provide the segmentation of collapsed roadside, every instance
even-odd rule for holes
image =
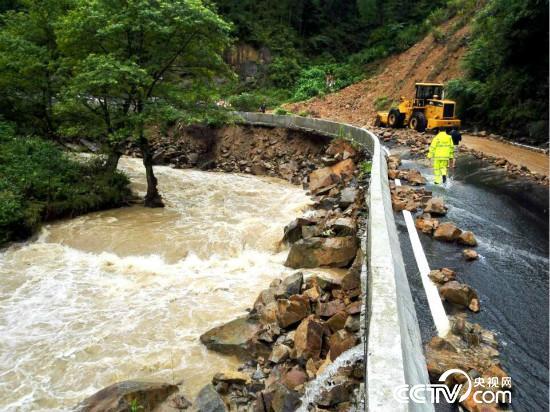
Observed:
[[[201,340],[209,349],[240,357],[244,363],[238,370],[220,372],[213,377],[212,383],[203,388],[194,402],[190,402],[181,394],[179,385],[126,382],[111,385],[80,404],[80,410],[92,410],[100,404],[128,404],[135,401],[141,406],[163,410],[183,410],[190,407],[196,410],[211,410],[212,404],[221,410],[293,410],[311,403],[322,409],[349,410],[363,398],[359,394],[359,386],[364,380],[363,353],[360,334],[362,300],[364,296],[360,278],[364,255],[359,240],[365,230],[364,196],[369,177],[368,154],[348,141],[288,130],[231,126],[222,130],[196,129],[179,130],[179,136],[163,137],[154,145],[156,162],[171,164],[175,167],[197,167],[208,170],[246,173],[281,177],[308,190],[313,202],[310,210],[287,226],[282,233],[281,245],[287,244],[289,251],[285,266],[303,270],[283,279],[276,280],[262,291],[245,316],[213,329],[202,335]],[[318,391],[311,391],[319,374],[327,379]],[[326,268],[333,268],[333,274],[327,275]]]

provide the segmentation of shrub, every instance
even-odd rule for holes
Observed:
[[[430,13],[427,19],[427,23],[431,26],[438,26],[447,21],[451,16],[451,10],[448,8],[437,8]]]
[[[256,94],[250,93],[245,92],[238,95],[231,96],[228,98],[228,102],[231,106],[237,110],[242,111],[257,111],[260,106],[263,102],[262,97]]]
[[[316,66],[302,70],[300,77],[298,80],[294,94],[293,99],[297,101],[304,100],[317,96],[326,90],[325,78],[326,74],[322,68],[318,66]]]
[[[42,221],[67,216],[73,216],[95,210],[122,205],[127,202],[130,194],[128,187],[129,181],[122,173],[105,171],[101,158],[85,162],[72,160],[51,142],[36,138],[10,137],[0,141],[0,205],[0,243],[13,239],[22,239],[33,233],[39,226]]]
[[[443,43],[446,41],[447,37],[447,36],[443,31],[436,27],[432,28],[431,32],[433,36],[435,41],[438,43]]]
[[[287,57],[276,57],[268,68],[268,77],[272,84],[278,88],[289,89],[293,87],[300,75],[301,68],[296,59]]]
[[[378,46],[373,46],[351,56],[349,60],[352,65],[365,65],[377,60],[384,58],[388,56],[387,48],[381,45],[376,45]]]
[[[279,107],[275,109],[274,114],[279,115],[286,115],[290,113],[290,112],[280,107]]]
[[[389,110],[392,107],[393,101],[386,96],[382,96],[377,98],[374,103],[374,106],[377,111]]]

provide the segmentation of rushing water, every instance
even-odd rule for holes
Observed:
[[[471,314],[471,319],[496,332],[500,343],[502,364],[511,377],[515,388],[512,397],[512,410],[529,412],[548,410],[548,363],[549,325],[548,302],[549,285],[548,272],[549,263],[548,250],[548,189],[521,179],[511,178],[501,171],[470,156],[462,156],[457,162],[457,170],[452,173],[453,179],[446,189],[428,184],[428,190],[433,190],[435,196],[441,196],[449,206],[447,218],[466,230],[473,230],[478,240],[477,251],[481,258],[473,262],[465,262],[461,255],[462,247],[433,240],[425,235],[420,236],[431,268],[447,266],[457,271],[458,280],[470,284],[477,290],[481,300],[481,311],[477,314]],[[399,213],[397,220],[402,240],[401,244],[423,334],[425,341],[433,335],[433,327],[416,267],[402,218]],[[404,161],[404,168],[418,168],[430,180],[434,179],[426,161]]]
[[[266,287],[272,279],[291,273],[282,264],[287,254],[278,250],[283,227],[307,205],[308,199],[300,188],[275,179],[156,167],[156,172],[167,207],[163,209],[147,209],[137,206],[101,212],[48,225],[37,240],[12,246],[0,253],[0,410],[65,410],[106,385],[125,379],[151,378],[173,382],[184,381],[184,390],[191,398],[219,370],[237,365],[237,360],[207,351],[198,340],[201,333],[244,312],[252,303],[259,290]],[[140,159],[122,158],[121,167],[131,178],[134,189],[143,194],[145,183]]]

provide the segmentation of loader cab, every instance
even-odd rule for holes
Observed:
[[[415,93],[414,106],[417,107],[422,108],[428,105],[428,100],[440,100],[444,99],[444,91],[443,84],[435,83],[415,83]]]

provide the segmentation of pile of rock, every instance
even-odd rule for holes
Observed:
[[[212,385],[229,410],[246,410],[252,403],[256,411],[273,411],[294,410],[299,404],[307,382],[313,379],[341,354],[359,343],[361,300],[360,274],[363,255],[359,252],[354,263],[341,281],[314,275],[305,280],[302,273],[298,272],[282,280],[277,280],[260,293],[248,315],[208,331],[201,336],[201,342],[210,349],[250,359],[238,372],[228,372],[216,375],[213,380]],[[353,393],[363,378],[359,365],[343,382],[337,397],[331,393],[319,400],[321,406],[333,407],[350,402]]]
[[[443,268],[436,270],[432,270],[429,275],[430,278],[438,287],[439,292],[442,299],[460,308],[467,308],[474,312],[479,312],[480,308],[479,298],[476,291],[470,286],[459,282],[455,280],[456,276],[454,271],[448,268]]]
[[[312,380],[341,354],[359,344],[360,314],[362,305],[361,274],[364,257],[359,245],[359,234],[365,228],[362,218],[364,214],[363,199],[366,176],[359,175],[356,165],[365,156],[345,140],[337,139],[328,146],[323,157],[324,166],[310,171],[306,184],[314,202],[311,210],[285,227],[283,240],[290,248],[285,265],[294,268],[338,267],[349,269],[342,278],[336,280],[315,274],[306,279],[300,271],[282,280],[274,280],[268,289],[261,291],[248,315],[234,320],[211,330],[201,336],[201,342],[210,349],[239,356],[249,360],[239,369],[237,381],[235,373],[218,374],[204,391],[210,400],[216,392],[219,405],[225,404],[226,410],[248,410],[251,404],[256,411],[288,411],[297,409],[308,381]],[[315,402],[317,408],[343,411],[351,409],[353,395],[363,378],[363,367],[360,362],[341,370],[328,390],[323,391]]]
[[[399,155],[392,155],[387,158],[388,172],[388,179],[400,179],[408,181],[410,185],[414,185],[414,186],[426,184],[426,180],[418,170],[414,169],[399,169],[401,162]]]
[[[414,188],[410,186],[396,186],[391,182],[390,187],[391,197],[393,210],[396,212],[407,210],[411,212],[416,212],[418,209],[422,208],[425,203],[431,199],[431,192],[426,190],[425,188]]]
[[[218,128],[191,126],[176,126],[167,131],[152,130],[151,146],[155,164],[167,164],[177,168],[192,168],[233,173],[248,173],[282,178],[294,184],[307,184],[309,174],[314,170],[327,166],[334,167],[337,172],[342,168],[349,167],[361,157],[359,150],[343,139],[332,140],[326,136],[286,129],[255,127],[240,125],[234,125]],[[135,147],[129,147],[126,154],[140,156],[139,150]],[[343,161],[347,162],[339,165]]]
[[[388,143],[391,142],[397,145],[410,147],[411,154],[421,157],[425,157],[428,151],[428,147],[432,136],[425,133],[419,133],[409,128],[393,129],[375,127],[370,129],[384,141]]]
[[[478,324],[467,322],[462,314],[452,320],[452,331],[445,338],[433,337],[426,347],[426,357],[429,375],[433,383],[437,383],[440,376],[445,372],[451,369],[460,369],[468,374],[473,385],[476,379],[480,382],[491,383],[490,387],[481,389],[494,391],[511,389],[511,381],[509,386],[504,387],[503,383],[509,375],[503,370],[498,359],[499,355],[498,346],[494,333],[484,329]],[[475,391],[481,388],[473,386],[470,395],[461,404],[467,411],[474,412],[485,411],[490,412],[500,410],[496,403],[489,403],[482,397],[478,397],[477,402],[473,397]],[[451,388],[462,383],[461,394],[468,388],[465,384],[466,376],[459,374],[451,374],[445,383]]]
[[[515,176],[523,177],[529,179],[546,186],[550,185],[549,177],[535,172],[531,172],[527,167],[514,164],[502,157],[497,157],[489,155],[474,149],[470,149],[464,146],[461,146],[461,152],[469,153],[476,158],[490,163],[496,166],[504,169],[509,173]]]

